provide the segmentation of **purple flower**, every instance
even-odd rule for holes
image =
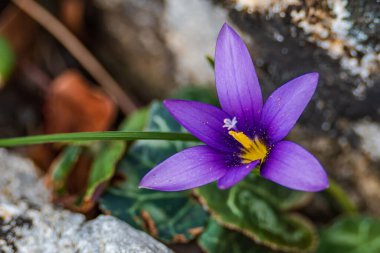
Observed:
[[[261,90],[253,64],[248,51],[244,43],[235,31],[225,23],[217,38],[215,57],[215,76],[216,88],[222,109],[200,102],[181,100],[164,100],[164,105],[182,126],[207,145],[197,146],[186,149],[176,154],[159,164],[146,175],[140,183],[140,187],[164,191],[178,191],[197,187],[217,180],[219,189],[226,189],[236,184],[251,172],[254,168],[258,168],[261,176],[267,179],[289,188],[305,191],[319,191],[328,187],[328,179],[324,170],[316,158],[302,147],[292,142],[283,140],[293,127],[311,98],[316,88],[318,80],[318,73],[309,73],[293,79],[274,91],[263,105]]]

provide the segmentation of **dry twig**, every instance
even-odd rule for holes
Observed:
[[[120,87],[117,83],[98,61],[82,43],[59,21],[45,9],[33,0],[11,0],[14,4],[32,18],[54,36],[80,63],[94,78],[104,89],[125,114],[128,114],[137,108],[133,101]]]

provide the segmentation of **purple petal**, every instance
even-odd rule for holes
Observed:
[[[309,152],[300,146],[292,142],[286,141],[281,141],[273,147],[267,159],[261,167],[261,176],[291,189],[314,192],[323,190],[327,188],[329,184],[327,175],[318,160]]]
[[[247,176],[260,162],[260,160],[256,160],[248,164],[240,165],[242,166],[233,167],[229,168],[227,172],[223,177],[218,180],[218,188],[221,189],[227,189],[231,187],[239,182]]]
[[[228,134],[227,128],[223,128],[223,120],[230,117],[227,113],[216,107],[202,103],[193,101],[179,100],[165,100],[164,105],[179,123],[200,140],[211,147],[226,152],[232,152],[237,148],[232,139]]]
[[[145,188],[163,191],[179,191],[194,188],[214,181],[219,179],[226,173],[228,169],[226,165],[227,159],[226,155],[207,146],[196,146],[184,150],[174,155],[161,163],[154,168],[147,174],[143,178],[140,183],[140,188]]]
[[[268,135],[270,143],[274,143],[283,139],[293,127],[307,105],[315,91],[318,80],[318,73],[309,73],[296,78],[283,85],[272,93],[264,104],[261,117],[261,127],[265,130]]]
[[[262,107],[262,95],[257,76],[249,53],[244,43],[237,33],[225,23],[219,34],[216,45],[215,58],[215,81],[219,99],[222,109],[232,116],[236,116],[241,125],[244,127],[252,126],[259,118]]]

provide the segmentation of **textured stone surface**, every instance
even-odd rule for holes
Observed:
[[[360,136],[362,140],[361,145],[362,149],[375,161],[380,161],[380,124],[378,123],[367,121],[361,121],[354,125],[354,131]]]
[[[77,245],[76,247],[79,252],[98,252],[100,253],[105,252],[114,253],[112,252],[129,253],[135,252],[138,253],[147,253],[166,252],[168,253],[173,252],[167,248],[163,244],[159,243],[147,234],[136,230],[127,224],[111,216],[99,216],[97,219],[87,222],[79,231],[76,236],[82,239],[77,240]],[[98,242],[95,245],[94,242]]]
[[[205,55],[213,56],[217,36],[220,28],[227,19],[227,11],[219,6],[215,6],[211,2],[195,0],[187,0],[185,5],[183,1],[172,0],[166,1],[164,23],[166,28],[164,32],[165,39],[168,46],[174,55],[177,68],[175,74],[175,81],[179,84],[188,84],[192,83],[203,84],[209,84],[214,82],[214,74],[212,69],[209,64],[205,59]],[[189,13],[192,13],[193,18],[188,18]]]
[[[91,45],[112,72],[114,76],[118,78],[122,86],[136,94],[140,99],[145,100],[164,95],[162,91],[167,91],[175,88],[174,73],[176,69],[173,55],[166,45],[163,33],[164,28],[162,22],[163,18],[164,6],[162,0],[155,1],[145,0],[138,1],[130,0],[114,0],[110,1],[96,1],[97,6],[101,9],[102,17],[102,22],[99,23],[99,29],[95,33],[96,37]]]
[[[94,2],[100,10],[104,21],[100,25],[101,34],[93,46],[95,52],[103,52],[100,56],[108,64],[127,89],[131,89],[141,98],[147,100],[157,97],[163,97],[167,95],[177,86],[192,84],[212,84],[214,79],[212,69],[206,61],[206,55],[213,55],[216,38],[220,28],[227,18],[228,12],[221,7],[214,5],[211,1],[195,0],[179,1],[175,0],[155,1],[144,0],[140,1],[130,0],[120,0],[106,1],[98,0]],[[149,89],[141,89],[145,86]]]
[[[10,154],[4,149],[0,149],[0,194],[0,202],[3,203],[7,202],[11,204],[17,204],[20,200],[31,205],[40,206],[48,202],[50,196],[48,192],[41,181],[39,181],[33,163],[29,160]]]
[[[94,220],[85,222],[85,216],[54,207],[49,202],[49,194],[37,176],[35,168],[31,162],[26,159],[13,155],[0,148],[0,252],[45,253],[70,253],[74,252],[83,253],[140,253],[171,252],[168,248],[145,233],[136,230],[127,224],[111,216],[99,216]]]

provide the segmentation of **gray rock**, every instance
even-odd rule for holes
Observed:
[[[173,53],[177,69],[174,75],[176,83],[181,84],[188,84],[192,83],[201,84],[212,84],[214,81],[214,74],[212,69],[209,64],[205,59],[205,55],[213,56],[217,36],[220,28],[227,19],[228,12],[221,7],[213,5],[210,1],[198,0],[187,0],[185,5],[183,1],[173,0],[166,1],[163,23],[166,29],[162,32],[168,47]],[[193,18],[189,16],[190,12]]]
[[[5,149],[0,149],[0,174],[1,172],[0,181],[0,203],[8,202],[16,204],[21,200],[30,204],[33,205],[41,206],[49,201],[50,194],[45,188],[42,182],[38,180],[36,172],[38,172],[31,161],[14,155],[10,155]]]
[[[122,221],[110,216],[99,216],[94,220],[86,222],[85,217],[81,214],[74,213],[54,207],[49,202],[49,193],[37,176],[35,167],[30,161],[12,154],[3,149],[0,149],[0,201],[0,252],[43,253],[70,253],[74,252],[83,253],[124,253],[141,252],[145,253],[162,252],[172,252],[168,248],[145,233],[136,230]]]
[[[227,18],[228,12],[222,8],[214,5],[211,1],[195,0],[180,1],[176,0],[157,1],[141,0],[118,0],[108,1],[96,0],[95,3],[100,10],[104,21],[100,24],[100,36],[91,45],[105,63],[125,88],[131,90],[141,98],[148,101],[153,98],[165,97],[175,88],[182,85],[196,84],[211,85],[214,79],[213,72],[206,59],[206,55],[213,55],[216,39],[220,28]]]
[[[162,244],[161,244],[145,233],[134,229],[129,225],[111,216],[105,216],[101,215],[97,219],[88,222],[78,231],[77,235],[80,239],[77,243],[76,247],[79,252],[88,252],[101,253],[103,252],[138,253],[172,252]]]
[[[100,58],[104,61],[112,73],[124,88],[138,95],[140,99],[148,100],[154,97],[162,95],[175,87],[174,75],[176,68],[173,56],[166,44],[162,33],[164,29],[162,22],[164,9],[162,0],[156,1],[143,0],[139,1],[129,0],[113,0],[111,1],[97,1],[98,8],[101,8],[104,15],[102,15],[103,21],[99,24],[102,28],[96,34],[97,37],[91,45]]]
[[[355,133],[359,135],[361,138],[361,147],[364,151],[364,152],[370,156],[372,160],[376,161],[380,161],[380,124],[378,123],[367,121],[360,121],[354,125],[354,129]]]

